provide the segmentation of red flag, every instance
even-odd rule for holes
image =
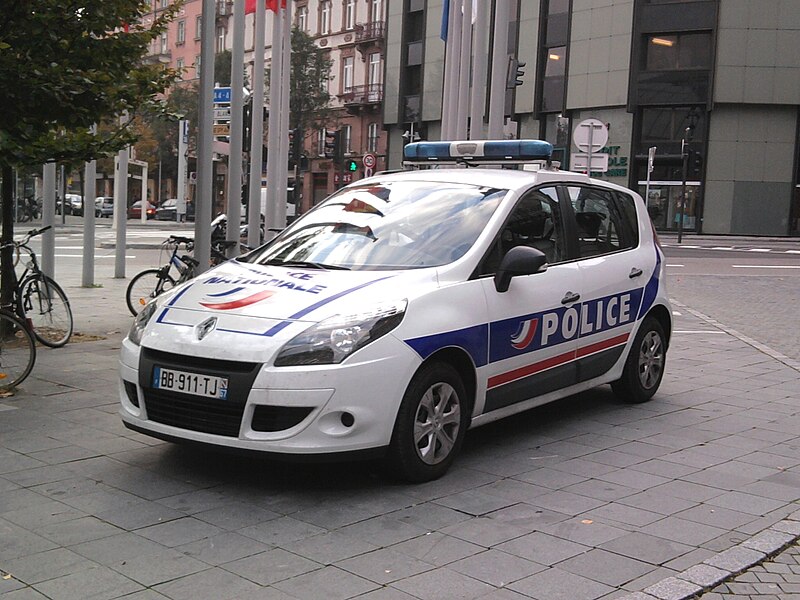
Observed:
[[[256,4],[257,0],[245,0],[245,14],[255,13],[256,9]],[[278,13],[278,4],[277,0],[266,0],[266,8],[274,12]],[[281,0],[281,8],[286,8],[286,0]]]

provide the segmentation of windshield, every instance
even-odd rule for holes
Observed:
[[[507,190],[454,183],[415,181],[395,181],[347,188],[334,195],[297,221],[268,245],[242,259],[253,263],[361,270],[410,269],[444,265],[456,260],[467,252],[485,227]]]

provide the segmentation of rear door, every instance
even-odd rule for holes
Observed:
[[[576,262],[571,258],[561,203],[555,186],[531,190],[519,200],[484,262],[479,273],[487,302],[489,318],[489,362],[481,371],[486,391],[484,407],[475,414],[499,410],[573,384],[578,380],[575,359],[579,325],[580,271]],[[492,277],[505,253],[519,244],[539,249],[547,255],[548,265],[546,271],[530,275],[514,277],[507,292],[497,292]]]
[[[562,188],[566,193],[565,201],[573,211],[577,232],[578,266],[581,272],[584,293],[580,309],[580,333],[576,351],[577,361],[577,379],[582,382],[604,375],[620,358],[635,327],[645,285],[656,267],[656,254],[640,244],[634,197],[616,191],[596,186],[573,185]]]

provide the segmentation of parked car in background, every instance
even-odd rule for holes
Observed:
[[[112,217],[113,213],[113,197],[100,196],[96,198],[96,206],[95,213],[96,217]]]
[[[173,221],[177,221],[177,199],[173,198],[164,201],[156,210],[156,214],[155,218],[158,220]]]
[[[56,200],[56,214],[62,214],[63,209],[67,215],[83,215],[83,202],[82,197],[78,194],[66,193],[66,200],[64,201],[58,196]]]
[[[128,219],[141,219],[142,201],[135,201],[129,208],[127,214]],[[145,211],[146,209],[146,218],[151,219],[155,218],[156,214],[156,209],[154,205],[148,202],[147,201]]]

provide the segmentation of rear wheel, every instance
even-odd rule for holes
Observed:
[[[29,374],[34,365],[36,352],[35,345],[32,335],[21,321],[8,313],[2,312],[0,316],[0,390],[4,390],[18,386]]]
[[[458,372],[446,363],[431,363],[422,367],[412,379],[403,398],[396,420],[388,455],[388,463],[393,475],[411,482],[421,482],[433,480],[441,476],[449,469],[463,442],[469,419],[466,392]]]
[[[160,269],[146,269],[135,276],[130,282],[126,291],[126,301],[130,312],[135,316],[139,313],[146,304],[152,299],[175,286],[175,281],[170,275],[165,273]]]
[[[59,285],[49,277],[44,275],[34,275],[25,280],[20,287],[20,294],[24,315],[31,322],[33,336],[41,343],[51,347],[60,347],[65,345],[69,340],[73,332],[73,318],[70,305],[65,293]]]
[[[628,403],[641,403],[650,400],[657,390],[663,377],[666,358],[666,338],[663,328],[656,318],[646,317],[642,323],[629,352],[621,378],[612,383],[612,388],[616,395]]]

